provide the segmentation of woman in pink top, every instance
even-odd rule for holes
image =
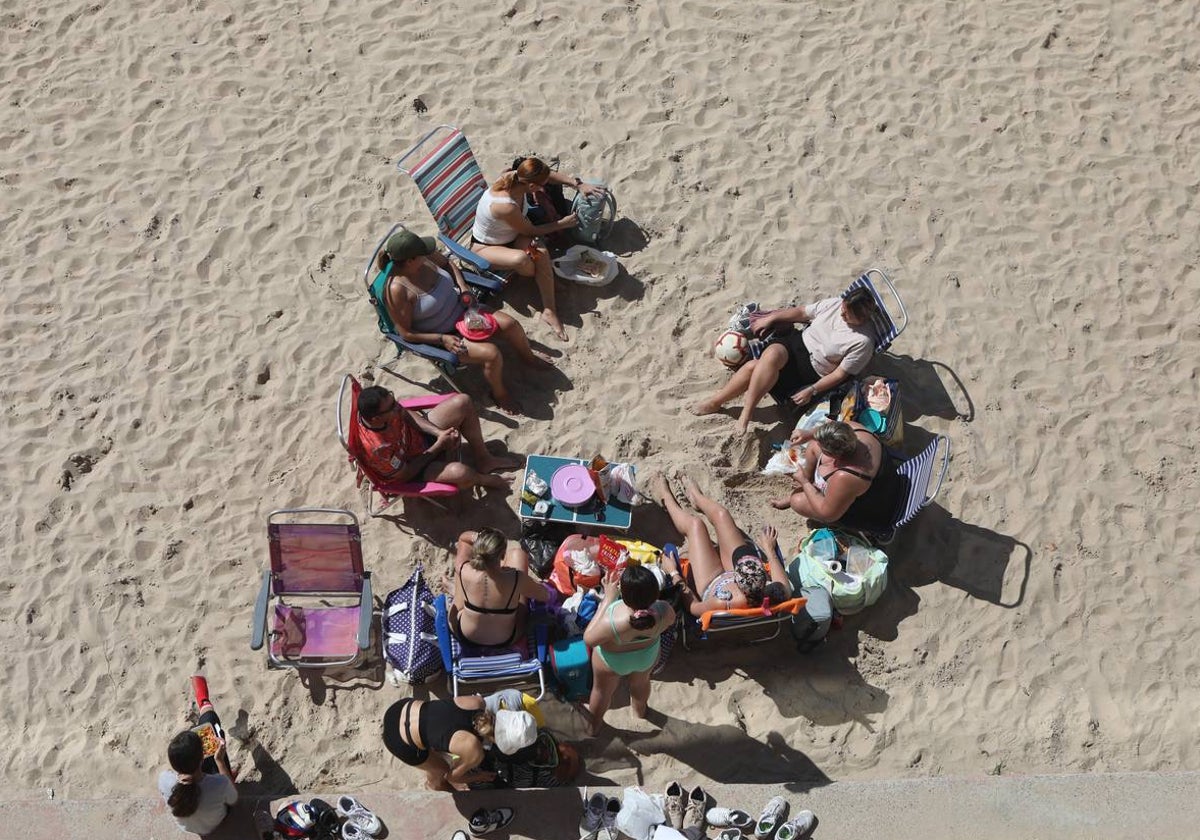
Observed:
[[[789,400],[800,408],[815,401],[818,396],[837,387],[863,371],[873,355],[876,338],[871,319],[875,309],[874,300],[866,289],[856,289],[844,298],[838,297],[752,316],[752,327],[759,336],[798,324],[808,325],[801,331],[788,329],[770,340],[759,359],[744,363],[720,390],[691,408],[694,414],[703,415],[715,413],[727,402],[744,393],[746,397],[738,421],[738,433],[746,433],[753,410],[768,391],[780,405]]]
[[[551,233],[575,227],[578,221],[573,213],[555,222],[539,225],[532,224],[524,214],[529,192],[550,182],[572,187],[587,195],[603,188],[585,183],[578,177],[570,177],[553,171],[539,158],[526,158],[516,169],[506,172],[481,195],[472,229],[471,248],[500,270],[514,270],[522,276],[534,278],[542,299],[542,317],[560,340],[567,341],[567,334],[556,312],[555,303],[554,274],[548,251],[538,238]]]

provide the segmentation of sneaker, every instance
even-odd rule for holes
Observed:
[[[585,801],[580,826],[580,838],[595,838],[603,824],[603,819],[607,803],[607,798],[604,794],[597,792]]]
[[[722,830],[718,835],[717,840],[743,840],[744,836],[741,830],[735,827],[730,827]]]
[[[752,829],[754,825],[754,819],[747,812],[720,807],[709,808],[706,814],[706,821],[709,826],[719,828],[726,828],[730,827],[744,831]]]
[[[665,790],[666,804],[664,811],[667,818],[667,824],[678,830],[682,830],[684,823],[684,818],[686,802],[686,795],[682,787],[677,781],[673,781]]]
[[[514,819],[515,813],[513,809],[504,807],[493,809],[487,809],[481,808],[474,812],[470,818],[468,827],[471,834],[477,837],[488,834],[505,827]]]
[[[614,797],[608,797],[602,817],[602,825],[608,836],[608,840],[618,840],[620,836],[615,824],[618,815],[621,809],[621,801]]]
[[[802,810],[797,815],[780,826],[776,834],[776,840],[807,840],[811,837],[817,826],[819,820],[811,810]]]
[[[754,830],[754,835],[757,840],[770,840],[783,822],[788,810],[788,802],[781,796],[775,796],[767,803],[758,820]]]
[[[338,798],[336,810],[339,815],[345,818],[348,824],[354,824],[371,837],[377,836],[382,830],[382,821],[352,796],[344,795]]]
[[[708,797],[706,792],[699,786],[692,790],[689,796],[684,818],[684,828],[695,829],[699,835],[704,835],[706,814],[708,807]]]

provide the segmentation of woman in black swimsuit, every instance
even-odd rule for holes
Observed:
[[[383,723],[384,743],[388,750],[406,764],[422,769],[427,776],[428,789],[455,792],[455,785],[491,781],[495,774],[475,770],[484,759],[484,745],[493,738],[494,716],[486,709],[483,697],[471,696],[445,700],[422,701],[411,698],[402,699],[387,709]],[[440,753],[448,753],[457,758],[453,768]]]
[[[770,503],[777,509],[791,509],[803,516],[855,530],[882,532],[890,528],[906,491],[903,477],[897,471],[895,462],[876,437],[861,424],[833,421],[820,425],[814,433],[803,429],[792,436],[795,443],[813,442],[806,449],[804,462],[793,476],[793,491],[789,497],[774,499]]]
[[[523,632],[527,613],[525,604],[530,599],[543,602],[550,598],[546,586],[528,574],[529,557],[518,544],[509,548],[505,536],[494,529],[484,528],[477,532],[469,531],[460,535],[457,546],[455,565],[454,603],[450,613],[451,626],[457,636],[468,643],[486,647],[511,645]]]

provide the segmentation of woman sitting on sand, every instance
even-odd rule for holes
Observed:
[[[857,422],[829,421],[814,430],[797,430],[791,438],[794,443],[810,443],[805,450],[803,463],[793,476],[793,491],[790,496],[771,500],[771,505],[778,509],[791,509],[802,516],[854,530],[881,532],[889,530],[906,491],[904,480],[898,472],[895,461],[874,434]]]
[[[821,394],[834,389],[863,371],[873,355],[876,338],[871,319],[876,306],[870,292],[860,287],[844,297],[833,297],[809,304],[752,315],[751,325],[757,335],[765,336],[774,331],[760,357],[743,364],[720,390],[691,409],[697,415],[714,414],[727,402],[744,393],[746,397],[738,421],[737,432],[745,434],[754,409],[768,391],[781,406],[789,401],[800,408],[811,403]],[[799,332],[790,327],[796,324],[808,324]]]
[[[774,604],[790,598],[791,585],[779,556],[775,528],[763,526],[758,540],[753,540],[737,526],[728,510],[703,494],[690,478],[684,477],[683,482],[687,498],[703,517],[682,510],[663,476],[657,475],[652,485],[678,532],[685,536],[694,588],[682,577],[675,557],[664,555],[660,566],[682,590],[684,601],[692,615],[698,618],[708,611],[760,606],[768,596]],[[717,535],[717,544],[714,549],[704,518],[712,523]]]
[[[387,750],[406,764],[425,771],[427,789],[451,792],[466,788],[468,784],[494,781],[495,773],[476,770],[483,761],[485,747],[493,743],[504,753],[511,754],[533,743],[537,732],[536,722],[528,712],[503,710],[493,713],[487,710],[483,697],[477,695],[444,700],[401,699],[388,708],[383,718],[383,738]]]
[[[229,764],[225,747],[223,742],[215,754],[205,758],[203,741],[195,730],[187,730],[175,735],[168,747],[168,759],[171,769],[161,772],[158,783],[159,790],[181,830],[201,835],[211,834],[219,825],[239,798],[233,782],[234,776]],[[207,684],[203,677],[194,677],[193,682],[200,713],[198,724],[211,724],[219,737],[223,737],[219,719],[208,696]]]
[[[451,626],[457,636],[471,644],[488,647],[511,645],[525,630],[528,600],[547,601],[550,596],[548,589],[528,573],[529,556],[519,545],[508,546],[507,539],[496,529],[484,528],[477,531],[462,532],[457,543],[455,564],[454,597],[449,616]]]
[[[578,177],[571,177],[555,172],[538,158],[525,158],[516,169],[503,173],[480,197],[471,234],[471,248],[500,270],[514,270],[522,276],[534,278],[542,300],[542,317],[560,340],[567,341],[567,335],[555,309],[554,273],[548,250],[535,238],[577,226],[577,220],[573,213],[557,221],[536,226],[525,217],[529,193],[536,188],[551,183],[572,187],[587,195],[597,192],[603,192],[603,188],[585,183]]]
[[[392,269],[383,290],[382,299],[395,332],[407,341],[441,347],[455,353],[467,364],[480,365],[496,404],[505,411],[516,413],[521,409],[505,386],[502,377],[503,358],[498,347],[487,338],[469,340],[456,332],[456,325],[467,313],[462,294],[470,292],[461,270],[439,253],[433,238],[423,238],[405,230],[391,235],[379,257],[379,268],[384,271],[390,262]],[[553,363],[548,358],[533,351],[522,326],[507,313],[490,313],[495,322],[493,333],[508,341],[522,361],[535,368],[553,368]]]
[[[676,614],[669,604],[659,599],[661,592],[659,581],[646,566],[628,564],[620,574],[610,571],[604,580],[604,595],[585,631],[584,640],[592,651],[593,686],[587,706],[592,736],[599,732],[615,691],[622,677],[628,677],[632,708],[636,717],[643,718],[647,715],[650,687],[650,673],[659,658],[660,636],[674,624]]]

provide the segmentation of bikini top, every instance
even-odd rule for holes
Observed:
[[[855,469],[848,467],[837,467],[829,473],[825,475],[821,475],[819,471],[814,471],[814,479],[813,483],[819,491],[824,492],[829,478],[838,472],[845,472],[869,482],[873,481],[875,476],[869,475]],[[866,430],[854,430],[856,435]]]
[[[515,570],[514,585],[504,608],[489,608],[477,606],[471,603],[461,574],[462,568],[470,561],[464,561],[458,568],[458,579],[463,591],[465,608],[478,614],[495,615],[507,615],[517,613],[518,606],[511,606],[513,600],[519,587],[519,572]]]
[[[607,613],[613,635],[617,644],[630,644],[642,641],[650,641],[656,638],[655,636],[636,636],[628,640],[622,640],[618,633],[613,616],[613,611],[617,605],[624,603],[620,598],[610,604]],[[661,620],[662,612],[658,609],[660,602],[656,602],[651,608],[656,617],[656,621]]]

